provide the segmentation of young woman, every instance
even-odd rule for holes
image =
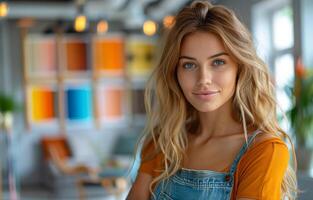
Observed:
[[[249,32],[237,18],[231,10],[222,6],[215,6],[205,1],[198,1],[182,9],[175,18],[175,23],[169,32],[160,61],[147,85],[145,98],[148,121],[144,131],[141,165],[136,179],[128,195],[128,200],[165,199],[181,200],[220,199],[267,199],[295,199],[296,187],[296,178],[294,172],[289,166],[289,152],[284,140],[290,137],[279,127],[276,117],[276,105],[270,75],[267,67],[257,55]]]

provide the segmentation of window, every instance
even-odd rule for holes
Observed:
[[[286,86],[292,85],[295,77],[294,70],[294,58],[292,53],[294,44],[293,27],[293,21],[291,5],[287,4],[280,8],[281,9],[274,10],[271,20],[272,20],[272,49],[273,55],[272,60],[274,68],[274,73],[276,88],[276,97],[281,110],[282,111],[278,110],[278,113],[285,112],[290,109],[291,105],[291,99],[286,95],[285,90]],[[286,130],[289,128],[289,122],[284,119],[280,121],[282,127]]]
[[[293,83],[295,77],[294,70],[294,57],[293,53],[294,43],[293,18],[291,3],[289,0],[277,0],[273,1],[266,1],[255,4],[253,8],[253,31],[252,29],[258,53],[265,61],[269,65],[274,81],[275,79],[276,93],[276,98],[279,105],[277,112],[280,120],[280,124],[285,131],[289,132],[289,122],[283,118],[283,113],[290,109],[291,105],[291,100],[285,92],[285,88]]]

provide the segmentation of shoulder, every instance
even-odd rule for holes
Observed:
[[[266,169],[270,167],[279,168],[285,168],[285,165],[288,164],[289,158],[289,151],[287,146],[285,142],[280,138],[272,134],[266,134],[260,133],[252,142],[246,152],[243,156],[240,163],[241,167],[245,168],[250,167],[254,163],[256,168],[257,167]]]
[[[285,142],[279,137],[273,134],[263,133],[259,133],[254,139],[251,143],[247,152],[247,153],[250,151],[254,151],[262,149],[274,149],[278,148],[279,149],[288,151],[288,148]]]
[[[160,152],[158,150],[157,146],[153,140],[152,138],[150,139],[145,141],[142,147],[141,154],[141,158],[144,162],[145,161],[151,160],[156,158]]]
[[[139,171],[142,172],[152,175],[152,177],[156,177],[159,173],[160,172],[156,172],[162,168],[162,166],[163,154],[158,151],[158,149],[156,145],[153,140],[149,141],[148,141],[143,145],[141,153],[141,162],[140,166]]]
[[[255,138],[252,144],[252,145],[256,145],[263,142],[279,142],[284,143],[284,142],[281,138],[274,134],[260,132]]]
[[[288,166],[289,158],[289,153],[288,148],[284,141],[275,135],[265,134],[260,133],[255,139],[240,160],[238,166],[236,173],[237,185],[237,197],[247,197],[255,199],[275,199],[279,199],[281,186],[282,181]]]

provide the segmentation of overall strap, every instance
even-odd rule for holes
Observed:
[[[230,169],[230,174],[233,175],[236,170],[237,166],[238,163],[241,158],[247,150],[250,145],[253,141],[256,136],[261,132],[258,128],[253,134],[248,137],[248,141],[244,143],[244,144],[241,148],[234,161],[232,164],[231,168]]]

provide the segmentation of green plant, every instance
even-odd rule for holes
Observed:
[[[296,67],[296,76],[295,81],[293,87],[286,88],[287,92],[292,99],[292,105],[291,109],[286,113],[290,121],[292,127],[294,131],[298,145],[304,147],[307,145],[307,141],[309,137],[313,137],[313,73],[307,69],[299,62]]]
[[[17,110],[18,106],[14,99],[11,97],[0,92],[0,113],[7,113],[12,112],[16,110]]]

